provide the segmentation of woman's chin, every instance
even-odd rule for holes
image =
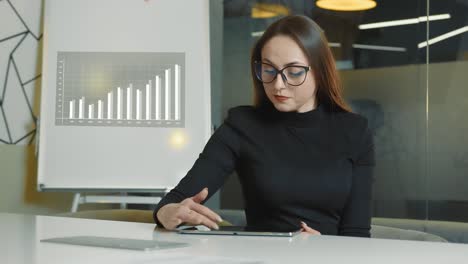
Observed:
[[[285,103],[274,103],[275,108],[279,111],[284,112],[288,112],[295,111],[294,107]]]

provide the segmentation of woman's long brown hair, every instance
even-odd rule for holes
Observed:
[[[265,104],[271,104],[264,91],[263,84],[255,76],[254,61],[262,61],[261,54],[263,46],[272,38],[279,35],[287,36],[294,40],[300,47],[306,55],[309,61],[314,78],[316,82],[316,97],[317,103],[325,106],[327,110],[334,112],[352,112],[344,100],[342,94],[342,89],[340,79],[336,67],[334,59],[323,31],[313,20],[305,16],[301,16],[295,15],[282,18],[270,25],[255,45],[252,51],[251,58],[251,75],[253,79],[254,89],[254,105],[259,106]]]

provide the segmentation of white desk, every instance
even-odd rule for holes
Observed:
[[[304,234],[291,238],[181,235],[171,232],[155,232],[152,224],[121,222],[14,214],[0,213],[0,264],[12,264],[95,263],[102,264],[106,263],[119,264],[127,263],[150,264],[171,263],[176,260],[188,263],[197,263],[201,259],[205,262],[223,264],[217,257],[222,257],[249,260],[257,260],[261,263],[284,263],[288,264],[303,263],[334,263],[359,264],[370,263],[374,264],[387,263],[397,264],[404,263],[440,264],[457,263],[468,263],[468,245],[458,244],[374,239],[327,236],[315,236]],[[83,235],[106,236],[142,239],[149,239],[189,243],[191,247],[146,252],[44,243],[39,240],[47,238],[74,235]]]

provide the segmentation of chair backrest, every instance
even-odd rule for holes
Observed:
[[[371,225],[371,238],[389,239],[410,240],[420,241],[443,242],[448,242],[447,240],[439,236],[432,234],[424,232],[414,230],[410,230],[392,227],[383,226],[375,225]]]
[[[429,233],[440,236],[450,242],[461,243],[468,243],[468,223],[456,222],[448,221],[426,220],[409,219],[389,218],[372,218],[372,224],[376,225],[407,229],[415,230]]]
[[[390,227],[378,225],[372,225],[371,230],[371,237],[375,238],[390,239],[396,239],[411,240],[424,241],[447,242],[447,240],[439,236],[432,234],[424,232],[393,227]],[[244,210],[240,210],[218,209],[220,210],[215,210],[223,219],[229,222],[233,225],[242,226],[246,225],[246,219]]]

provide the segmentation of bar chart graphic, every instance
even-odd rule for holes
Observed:
[[[184,127],[185,53],[137,52],[57,52],[56,99],[55,124],[66,126],[115,126],[138,127]]]

